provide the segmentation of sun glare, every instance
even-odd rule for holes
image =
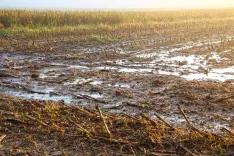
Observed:
[[[28,8],[32,7],[35,8],[215,8],[234,7],[234,0],[162,0],[117,0],[119,1],[113,0],[85,0],[87,1],[79,0],[52,0],[48,1],[44,0],[37,1],[25,0],[1,0],[0,5],[0,7],[23,7]]]
[[[145,1],[139,0],[135,1],[131,0],[129,1],[133,2],[126,7],[131,7],[135,2],[135,6],[139,7],[150,8],[212,8],[229,7],[234,7],[234,1],[232,0],[194,0],[166,0],[162,1],[154,0],[143,0]]]

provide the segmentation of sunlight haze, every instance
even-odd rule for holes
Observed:
[[[158,0],[105,0],[65,0],[67,1],[61,0],[42,0],[38,1],[30,0],[1,0],[0,5],[0,7],[13,8],[67,8],[74,8],[72,9],[81,8],[127,8],[125,9],[134,8],[176,8],[180,9],[187,8],[219,8],[234,7],[234,0],[194,0],[162,0],[164,1]]]

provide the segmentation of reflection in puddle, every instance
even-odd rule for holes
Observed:
[[[80,78],[75,78],[77,79],[72,82],[67,82],[63,84],[66,85],[77,85],[88,84],[95,85],[99,85],[103,83],[103,81],[96,81],[90,78],[91,79],[86,79],[79,77]]]
[[[181,117],[181,116],[177,114],[173,114],[172,116],[167,116],[169,115],[165,116],[161,115],[159,116],[161,117],[166,121],[170,123],[176,123],[178,126],[178,124],[181,125],[185,123],[185,119]],[[154,115],[150,116],[153,118],[151,119],[157,120],[155,119],[159,119]],[[150,114],[153,114],[155,112],[150,112]]]
[[[234,66],[232,67],[231,67],[220,69],[213,69],[208,73],[207,74],[199,73],[184,75],[182,75],[182,77],[188,80],[217,80],[223,82],[230,80],[234,80]]]
[[[111,87],[124,88],[130,88],[132,87],[128,84],[120,83],[116,84],[109,84],[107,85]]]
[[[67,82],[63,84],[66,85],[77,85],[75,84],[81,85],[85,83],[87,83],[93,80],[91,79],[77,78],[73,81],[71,82]]]
[[[81,92],[80,95],[84,95],[89,96],[96,99],[100,99],[104,97],[102,94],[96,93],[95,93]]]
[[[219,41],[214,41],[208,42],[197,42],[195,43],[189,42],[185,44],[181,44],[173,47],[161,47],[158,51],[153,49],[147,49],[140,51],[136,51],[131,53],[132,56],[138,58],[151,58],[147,61],[137,61],[125,59],[107,60],[106,62],[107,64],[100,62],[96,62],[94,66],[90,67],[87,63],[81,62],[77,65],[52,64],[57,67],[50,67],[49,69],[45,69],[40,73],[40,78],[44,78],[48,77],[51,78],[59,76],[54,73],[51,74],[51,70],[56,70],[60,73],[68,68],[69,69],[79,70],[84,71],[91,71],[93,70],[101,72],[118,72],[129,73],[152,74],[169,75],[178,76],[184,78],[188,80],[211,80],[225,82],[223,81],[234,80],[234,66],[223,68],[214,68],[210,62],[222,63],[222,61],[230,61],[230,59],[221,57],[221,54],[231,52],[228,50],[221,52],[211,52],[210,55],[191,55],[188,53],[180,53],[178,57],[174,54],[182,50],[188,50],[192,48],[209,44],[216,44],[221,42]],[[64,85],[71,85],[87,83],[93,85],[100,85],[104,82],[101,81],[90,79],[77,78],[76,80],[64,83]],[[59,68],[64,70],[59,71],[58,67]]]
[[[146,72],[152,72],[152,69],[137,69],[127,68],[123,68],[118,70],[120,72],[133,73],[134,73],[141,72],[139,73]]]
[[[222,61],[232,61],[227,58],[222,58],[222,54],[231,52],[230,50],[226,50],[222,52],[212,52],[207,55],[190,55],[188,51],[192,48],[210,44],[216,44],[221,42],[213,40],[209,41],[189,42],[184,44],[180,44],[166,47],[161,47],[156,50],[154,48],[135,51],[125,51],[123,52],[131,54],[131,57],[122,59],[108,60],[104,62],[87,63],[82,61],[72,65],[68,65],[64,63],[52,63],[39,71],[39,78],[43,79],[50,78],[57,78],[61,75],[66,75],[67,71],[83,71],[88,72],[86,71],[111,72],[131,73],[146,74],[150,74],[171,75],[178,76],[184,78],[188,80],[212,80],[224,82],[230,80],[234,80],[234,66],[223,68],[215,68],[209,63],[213,61],[218,63],[222,63]],[[80,85],[87,84],[95,86],[102,85],[106,84],[97,77],[85,79],[81,77],[75,79],[71,79],[63,82],[63,86],[76,85]],[[58,101],[64,99],[67,103],[71,103],[71,97],[65,96],[50,96],[49,93],[44,95],[32,94],[17,92],[12,92],[13,95],[18,96],[29,98],[34,98]],[[2,56],[12,61],[17,60],[29,60],[40,61],[45,59],[45,56],[35,56],[22,55],[18,56],[12,56],[10,57],[6,56]],[[115,84],[110,86],[124,88],[130,88],[129,84]],[[84,94],[94,98],[102,98],[103,96],[99,94],[92,94],[84,93]],[[0,67],[4,64],[4,60],[0,57]],[[19,69],[23,67],[19,65],[19,66],[14,69],[20,68]],[[15,81],[12,77],[11,81]],[[134,58],[138,58],[135,61]]]
[[[229,127],[229,124],[225,124],[218,121],[214,122],[212,122],[207,125],[207,129],[212,132],[215,132],[220,131],[224,128],[222,127]]]
[[[47,75],[49,74],[40,73],[39,77],[40,79],[51,78],[55,78],[59,76],[59,74],[51,74]]]
[[[217,121],[206,123],[204,126],[204,123],[200,122],[197,121],[197,117],[198,118],[195,114],[195,116],[191,116],[189,117],[189,121],[196,127],[201,130],[207,130],[211,132],[213,132],[222,131],[220,130],[224,127],[229,127],[229,124],[220,122],[221,121]],[[172,123],[178,126],[186,126],[186,122],[184,118],[179,114],[171,114],[170,116],[168,115],[160,115],[164,120],[171,124]],[[154,115],[154,112],[150,112],[152,119],[157,120],[158,118]]]
[[[46,100],[58,101],[62,100],[66,103],[70,104],[72,102],[72,98],[71,96],[67,96],[53,95],[48,94],[50,93],[46,94],[30,93],[29,93],[21,91],[13,90],[9,91],[9,90],[6,92],[2,94],[6,94],[16,97],[18,97],[30,99]]]
[[[86,66],[76,65],[72,65],[68,67],[71,69],[88,69],[90,68]]]
[[[130,88],[130,85],[126,84],[116,84],[115,87],[126,88]]]
[[[215,73],[225,74],[226,73],[230,73],[234,74],[234,66],[225,68],[217,69],[213,69],[212,71]]]
[[[90,82],[89,84],[94,85],[100,85],[104,82],[102,81],[92,81],[94,82]]]
[[[180,76],[180,73],[178,72],[173,72],[160,70],[157,70],[157,73],[163,75],[167,75]]]
[[[170,52],[172,51],[164,52],[166,51],[162,52],[157,52],[157,55],[154,55],[153,61],[152,61],[148,63],[142,63],[140,67],[141,68],[131,68],[131,66],[137,67],[136,66],[140,66],[136,63],[132,63],[129,67],[130,68],[124,68],[120,67],[117,71],[124,72],[133,73],[138,72],[147,73],[152,72],[156,74],[166,75],[170,75],[179,76],[188,80],[212,80],[219,81],[223,82],[229,80],[234,80],[234,66],[223,68],[217,69],[208,64],[208,60],[214,60],[218,63],[219,63],[224,60],[230,60],[227,58],[222,58],[216,53],[214,51],[210,57],[208,57],[204,55],[189,55],[170,57]],[[142,54],[139,56],[144,57],[148,56],[148,54]],[[123,62],[120,63],[123,64]]]

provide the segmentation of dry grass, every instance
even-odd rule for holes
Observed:
[[[15,50],[22,51],[33,51],[37,52],[46,51],[57,51],[62,48],[61,44],[78,44],[91,45],[111,43],[126,40],[135,40],[147,38],[151,40],[145,41],[140,41],[132,42],[130,46],[133,50],[143,48],[152,44],[156,47],[165,46],[170,44],[199,41],[203,40],[208,37],[211,38],[215,37],[222,38],[223,46],[228,46],[232,48],[234,44],[225,45],[226,40],[224,36],[231,35],[234,29],[233,9],[221,9],[217,10],[202,10],[164,11],[57,11],[49,10],[45,11],[27,10],[0,10],[0,43],[4,50],[11,51]],[[210,50],[217,49],[217,48],[210,45]]]
[[[229,9],[224,9],[220,10],[211,10],[177,11],[103,11],[54,11],[50,10],[46,11],[13,10],[0,10],[0,22],[3,28],[0,32],[1,36],[7,36],[15,38],[37,38],[63,36],[86,36],[86,38],[92,35],[98,35],[113,38],[133,38],[150,35],[160,35],[171,34],[168,38],[176,37],[183,38],[189,37],[188,34],[204,33],[219,32],[224,30],[228,31],[232,30],[234,22],[233,14],[234,14],[233,10]]]
[[[1,94],[0,99],[0,106],[1,110],[0,119],[0,135],[5,136],[2,142],[1,154],[24,154],[28,153],[34,155],[52,154],[48,148],[54,148],[54,150],[63,154],[60,155],[71,155],[80,154],[87,155],[91,153],[96,155],[99,154],[105,155],[109,154],[130,155],[134,153],[141,155],[173,154],[182,155],[188,154],[191,155],[212,155],[225,153],[229,155],[234,144],[234,136],[230,132],[219,134],[215,134],[204,131],[197,130],[190,126],[186,129],[177,127],[173,128],[167,124],[162,120],[153,120],[143,114],[138,116],[132,116],[124,114],[100,114],[97,110],[66,105],[61,101],[57,103],[49,101],[24,100],[12,98]],[[46,148],[44,145],[52,140],[55,143]],[[109,128],[110,134],[107,133],[105,125]],[[106,125],[102,124],[104,119]],[[82,148],[78,144],[82,144]],[[94,151],[90,150],[91,147]]]

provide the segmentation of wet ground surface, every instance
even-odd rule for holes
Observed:
[[[99,46],[66,45],[69,49],[69,51],[32,53],[28,52],[4,52],[0,53],[0,88],[1,94],[5,94],[23,98],[44,100],[63,101],[69,104],[92,107],[98,102],[103,110],[110,112],[133,114],[142,113],[147,113],[152,117],[156,119],[155,112],[159,114],[173,124],[185,125],[185,121],[178,109],[178,105],[185,109],[190,122],[201,129],[208,129],[212,131],[220,131],[223,127],[234,128],[234,109],[233,105],[234,99],[234,95],[233,91],[234,87],[234,58],[232,44],[234,45],[233,36],[226,36],[225,41],[218,38],[206,38],[196,41],[184,41],[184,43],[167,43],[159,46],[155,40],[149,39],[122,42],[118,43]]]

